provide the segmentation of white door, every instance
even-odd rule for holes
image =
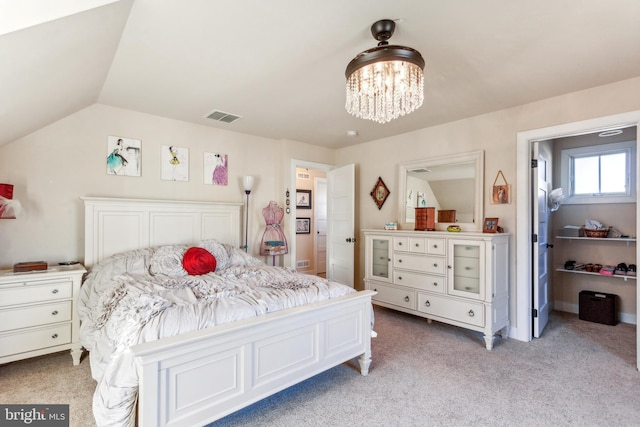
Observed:
[[[535,141],[532,145],[532,159],[537,159],[537,167],[532,167],[532,211],[533,216],[532,227],[532,234],[537,237],[537,242],[533,243],[532,265],[533,287],[533,335],[536,339],[540,337],[549,319],[549,277],[550,255],[548,249],[553,246],[550,242],[548,195],[551,184],[551,172],[545,148],[549,146]]]
[[[351,164],[339,168],[333,169],[327,173],[328,184],[327,227],[327,256],[328,260],[327,271],[327,278],[334,281],[353,287],[354,283],[354,245],[355,241],[354,226],[355,172],[355,165]]]
[[[327,261],[326,254],[327,217],[327,182],[326,178],[316,178],[314,182],[314,197],[315,201],[314,210],[314,219],[315,225],[314,229],[316,233],[315,238],[315,262],[316,274],[320,275],[325,274],[327,269],[326,266]]]

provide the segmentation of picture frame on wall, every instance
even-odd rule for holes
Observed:
[[[310,218],[308,217],[300,217],[296,218],[296,234],[310,234]]]
[[[141,140],[134,139],[116,136],[107,136],[107,142],[106,171],[108,175],[133,176],[137,177],[141,176]]]
[[[296,209],[312,209],[312,190],[296,190]]]

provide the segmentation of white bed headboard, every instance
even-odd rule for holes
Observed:
[[[120,252],[152,246],[175,244],[194,244],[204,239],[214,238],[221,242],[230,244],[236,247],[240,247],[241,237],[240,223],[242,203],[132,199],[116,198],[82,197],[85,207],[85,250],[84,265],[89,267],[107,257]]]

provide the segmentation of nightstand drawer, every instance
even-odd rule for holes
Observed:
[[[67,323],[48,327],[28,330],[24,331],[15,331],[6,335],[0,336],[0,357],[61,345],[68,344],[71,342],[71,324]]]
[[[72,302],[70,300],[52,303],[27,306],[0,310],[0,332],[35,326],[68,321],[72,319]]]
[[[14,305],[66,299],[72,298],[72,282],[69,280],[61,280],[57,281],[29,282],[20,286],[0,287],[0,307]]]

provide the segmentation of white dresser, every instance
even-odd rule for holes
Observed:
[[[373,298],[374,304],[401,311],[484,333],[486,349],[492,350],[494,335],[500,330],[503,337],[507,336],[509,321],[509,291],[508,250],[509,234],[365,230],[365,288],[378,292]]]
[[[48,270],[24,273],[15,273],[11,270],[0,270],[0,364],[64,350],[70,349],[74,366],[79,364],[82,351],[79,339],[79,320],[75,306],[82,281],[82,277],[86,270],[82,265],[77,264],[70,266],[49,266]]]

